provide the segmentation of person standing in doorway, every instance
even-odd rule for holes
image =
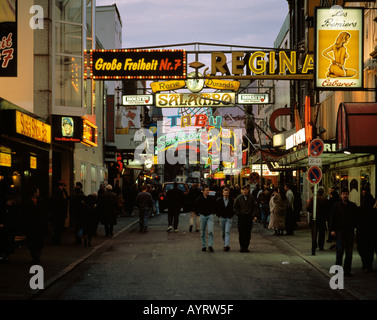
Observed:
[[[259,211],[257,203],[254,197],[250,193],[249,185],[242,188],[242,193],[236,199],[234,203],[234,207],[233,211],[238,218],[238,228],[239,234],[240,252],[249,252],[248,248],[250,243],[253,220],[255,221],[259,218],[257,216]]]
[[[222,232],[222,237],[224,244],[224,251],[228,252],[230,249],[230,231],[232,222],[232,218],[234,215],[233,210],[234,200],[230,196],[230,188],[224,188],[222,194],[224,195],[216,200],[216,214],[220,219],[220,224]]]
[[[194,210],[196,214],[200,215],[200,227],[201,233],[202,251],[207,251],[206,232],[206,228],[208,232],[208,249],[210,252],[214,252],[213,246],[214,240],[214,223],[215,203],[215,199],[209,195],[211,189],[207,185],[203,185],[203,194],[197,199],[195,203]]]

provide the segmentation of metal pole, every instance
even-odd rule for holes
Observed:
[[[316,243],[316,234],[317,236],[316,227],[316,216],[317,198],[317,194],[318,186],[317,182],[314,186],[313,203],[313,208],[312,227],[312,255],[315,255],[315,249],[313,246],[314,243]]]

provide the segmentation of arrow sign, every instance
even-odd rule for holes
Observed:
[[[316,166],[313,166],[309,168],[308,172],[307,177],[310,183],[315,184],[319,183],[322,177],[322,172],[320,168]]]
[[[309,147],[309,152],[310,156],[316,157],[321,155],[323,153],[324,149],[324,144],[322,140],[320,139],[315,139],[311,141]]]

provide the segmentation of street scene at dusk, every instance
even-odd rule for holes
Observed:
[[[123,301],[136,318],[161,317],[221,316],[235,318],[246,313],[254,300],[349,301],[377,299],[377,200],[376,196],[377,114],[377,4],[373,1],[360,2],[336,0],[194,1],[183,3],[171,0],[0,0],[0,300],[14,301],[79,300]]]

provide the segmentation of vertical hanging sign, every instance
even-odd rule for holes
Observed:
[[[363,88],[363,18],[364,16],[362,8],[343,8],[339,6],[334,6],[330,8],[316,8],[315,31],[315,88],[322,90],[353,90]]]
[[[17,77],[17,0],[0,0],[0,68],[0,77]]]

